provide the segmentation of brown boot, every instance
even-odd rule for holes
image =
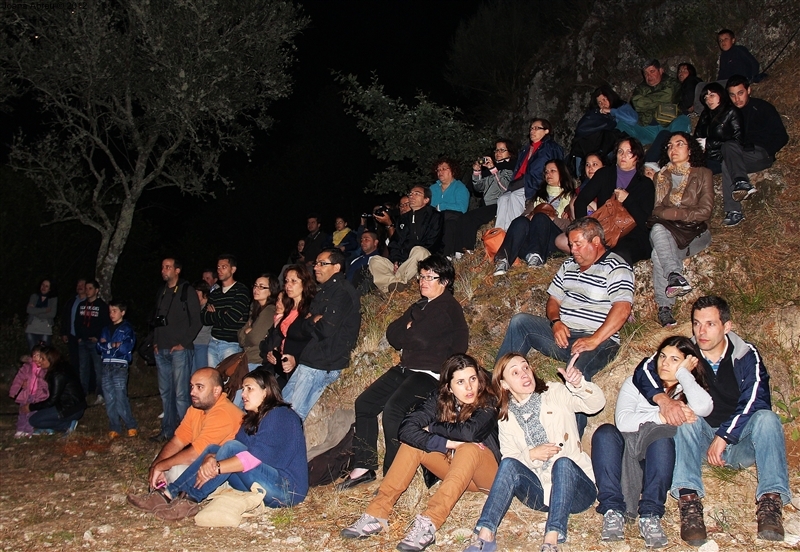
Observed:
[[[782,520],[782,512],[783,504],[780,495],[776,493],[764,493],[757,502],[757,507],[756,514],[758,525],[758,537],[764,540],[775,541],[784,541],[784,530]]]
[[[681,520],[681,539],[691,546],[700,546],[706,542],[707,534],[703,516],[703,507],[700,499],[696,493],[680,496],[679,500],[679,504]]]

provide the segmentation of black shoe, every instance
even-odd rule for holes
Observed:
[[[364,483],[368,483],[376,480],[377,476],[375,470],[368,470],[367,472],[356,478],[351,478],[349,477],[342,482],[336,485],[336,491],[342,491],[347,490]]]
[[[157,443],[164,443],[170,440],[164,435],[166,434],[160,433],[153,436],[149,437],[148,441],[152,442]]]
[[[757,190],[749,181],[742,179],[735,182],[732,192],[732,197],[735,201],[740,202],[745,200],[752,196]]]
[[[686,279],[680,273],[673,272],[668,275],[668,285],[665,289],[665,295],[669,298],[679,297],[687,294],[692,291],[692,287]]]
[[[663,307],[660,307],[658,311],[658,317],[659,321],[663,327],[674,326],[676,325],[676,321],[673,316],[671,308],[667,306]]]

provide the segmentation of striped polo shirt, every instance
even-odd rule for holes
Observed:
[[[614,253],[608,252],[583,272],[571,256],[560,268],[548,290],[548,294],[560,302],[560,320],[571,330],[593,333],[604,323],[613,303],[624,301],[633,304],[634,276],[632,269],[621,257]],[[611,336],[615,342],[619,343],[619,332]]]

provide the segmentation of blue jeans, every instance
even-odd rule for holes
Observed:
[[[246,472],[226,473],[217,476],[208,481],[198,489],[194,487],[197,475],[204,459],[209,454],[215,454],[217,461],[221,461],[232,457],[239,453],[249,450],[244,444],[234,439],[221,445],[209,445],[185,471],[173,483],[169,484],[167,488],[171,496],[175,497],[182,491],[186,492],[191,498],[199,502],[205,499],[215,490],[226,481],[233,488],[240,491],[249,491],[254,481],[260,484],[267,492],[263,503],[267,506],[273,508],[292,506],[302,501],[302,497],[297,497],[291,490],[291,482],[280,475],[276,469],[263,463]]]
[[[209,348],[208,344],[195,344],[194,345],[192,369],[192,374],[201,368],[209,366],[208,359],[208,350]]]
[[[624,500],[622,485],[622,467],[625,445],[621,432],[612,424],[602,424],[595,432],[592,438],[592,461],[598,492],[598,501],[597,512],[604,514],[609,510],[614,510],[622,513],[633,512],[633,504],[627,506]],[[672,473],[675,461],[675,446],[672,438],[654,440],[645,451],[645,459],[640,462],[643,472],[641,499],[638,504],[638,512],[641,517],[654,515],[660,517],[664,515],[666,498],[672,479]]]
[[[31,426],[37,429],[51,429],[55,431],[66,431],[69,427],[72,421],[81,419],[85,411],[83,409],[71,415],[62,418],[55,407],[50,407],[32,413],[29,422]]]
[[[788,472],[784,434],[779,417],[770,410],[759,410],[753,414],[741,432],[739,442],[734,445],[728,444],[722,455],[723,460],[727,466],[737,469],[755,464],[758,472],[758,482],[756,492],[756,500],[766,493],[778,493],[786,505],[791,499],[788,480]],[[678,498],[680,488],[696,490],[700,497],[705,496],[701,473],[701,461],[706,458],[706,452],[715,435],[717,428],[713,428],[701,417],[695,423],[679,425],[675,439],[676,451],[676,460],[671,491],[673,497]]]
[[[327,386],[336,381],[341,374],[340,370],[331,371],[318,370],[299,363],[283,390],[283,397],[286,402],[291,403],[293,409],[303,422]]]
[[[122,432],[120,418],[128,429],[138,429],[138,425],[132,413],[127,391],[128,375],[129,371],[127,364],[104,362],[102,369],[102,385],[105,401],[106,411],[109,418],[109,429],[118,433]]]
[[[209,343],[207,352],[208,360],[208,366],[215,367],[223,360],[229,356],[241,352],[242,350],[238,343],[225,341],[212,337]]]
[[[189,360],[191,356],[191,352],[185,349],[171,351],[167,349],[159,349],[155,357],[157,367],[158,385],[164,412],[161,427],[161,432],[166,438],[171,438],[190,405],[190,367]]]
[[[79,377],[85,394],[87,395],[95,391],[98,395],[102,395],[102,359],[96,348],[96,344],[87,339],[83,339],[78,345],[79,361]],[[92,382],[92,372],[95,376],[95,389],[89,389]]]
[[[496,535],[498,527],[508,510],[514,497],[533,510],[548,512],[545,528],[545,532],[558,531],[558,542],[566,541],[568,515],[585,511],[594,503],[597,493],[596,486],[576,463],[567,457],[557,458],[552,467],[551,478],[552,483],[549,500],[549,506],[544,503],[544,489],[538,477],[521,462],[513,458],[504,458],[501,462],[490,492],[477,523],[476,532],[483,527]]]
[[[567,348],[561,348],[556,344],[549,321],[545,318],[524,313],[520,313],[512,317],[503,341],[498,352],[497,359],[507,353],[519,353],[527,356],[530,349],[534,349],[547,356],[567,363],[571,357],[571,347],[578,338],[590,336],[592,334],[571,330]],[[575,365],[583,374],[584,378],[589,381],[615,357],[619,349],[619,344],[609,338],[604,341],[594,350],[581,353]],[[576,413],[579,432],[582,437],[587,422],[586,414]]]

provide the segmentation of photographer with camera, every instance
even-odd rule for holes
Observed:
[[[161,276],[165,284],[157,295],[155,316],[152,322],[154,329],[154,350],[157,369],[159,391],[161,396],[164,414],[160,433],[150,439],[159,442],[165,442],[172,438],[175,431],[190,405],[189,389],[193,363],[192,354],[194,347],[193,342],[202,326],[199,299],[193,287],[187,282],[180,279],[182,265],[179,260],[172,258],[164,258],[161,267]]]

